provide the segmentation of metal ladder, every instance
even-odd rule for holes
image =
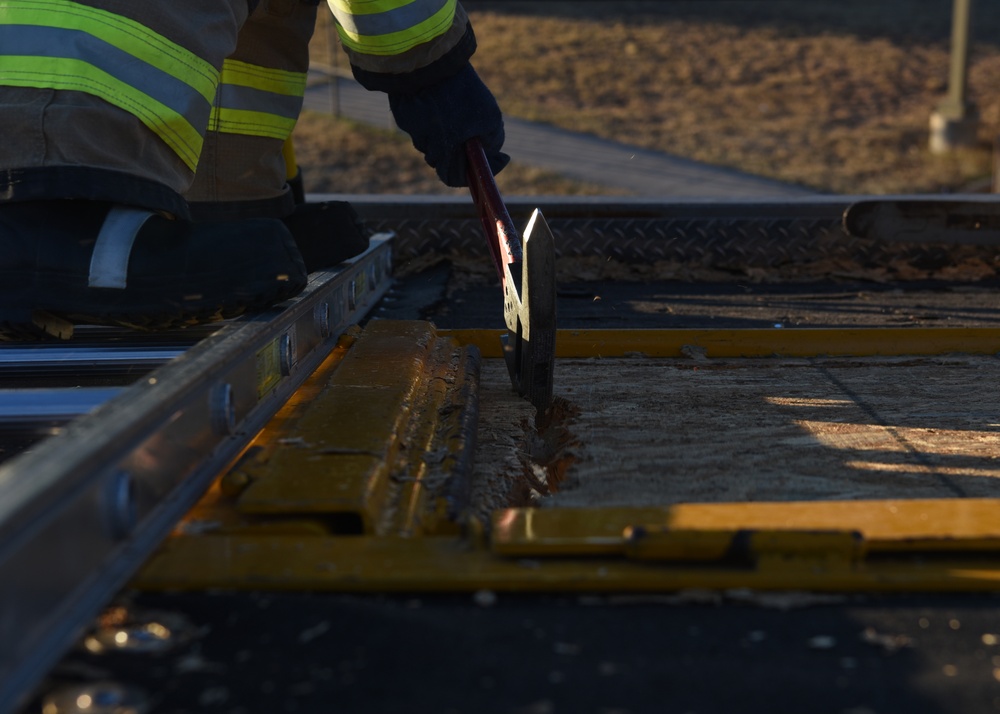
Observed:
[[[14,709],[194,503],[218,472],[233,462],[262,427],[333,348],[342,332],[365,316],[389,289],[392,260],[391,234],[373,235],[370,250],[338,269],[313,274],[304,294],[272,310],[226,323],[142,340],[109,330],[80,330],[82,339],[67,344],[0,345],[0,428],[5,460],[0,469],[0,709]]]

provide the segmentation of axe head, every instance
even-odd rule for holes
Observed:
[[[535,209],[521,237],[521,260],[504,264],[504,317],[509,332],[501,338],[505,359],[514,389],[532,403],[541,415],[548,409],[552,401],[556,327],[555,253],[553,236],[540,210]]]

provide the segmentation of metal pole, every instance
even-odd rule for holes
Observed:
[[[970,43],[969,37],[973,0],[953,0],[953,11],[950,66],[948,95],[932,114],[930,120],[930,138],[929,147],[932,153],[947,153],[957,148],[973,146],[976,142],[979,119],[977,108],[967,97],[967,75]]]
[[[953,7],[953,21],[951,41],[951,56],[949,82],[949,93],[944,105],[953,110],[959,118],[966,114],[967,73],[969,53],[970,0],[954,0]]]

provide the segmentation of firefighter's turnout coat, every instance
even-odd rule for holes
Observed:
[[[6,140],[0,143],[0,199],[83,198],[123,202],[185,215],[188,203],[265,206],[264,214],[289,201],[282,147],[291,134],[302,106],[309,63],[308,44],[315,26],[317,0],[0,0],[0,121]],[[456,0],[328,0],[356,79],[370,89],[391,92],[416,91],[460,70],[475,50],[475,39],[466,14]]]

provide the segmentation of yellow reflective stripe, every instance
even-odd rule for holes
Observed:
[[[348,29],[338,20],[337,30],[343,44],[351,50],[364,54],[386,56],[401,54],[417,46],[446,33],[451,27],[454,20],[457,0],[448,0],[442,8],[424,21],[398,31],[375,35],[365,35]],[[335,5],[343,12],[359,15],[356,4],[347,5],[341,0],[330,0],[331,7]],[[395,6],[399,3],[390,3]]]
[[[209,102],[213,101],[219,74],[210,63],[137,22],[104,10],[89,7],[67,0],[0,0],[0,25],[33,25],[84,31],[187,83]]]
[[[291,135],[297,120],[262,112],[214,107],[209,122],[209,130],[222,133],[247,135],[278,139],[283,141]]]
[[[285,140],[290,136],[295,126],[306,84],[306,75],[302,73],[268,68],[235,60],[226,60],[223,65],[222,78],[219,94],[209,119],[209,130],[223,133],[250,135]]]
[[[139,90],[83,60],[62,58],[13,56],[4,56],[4,64],[0,69],[0,85],[80,91],[94,95],[132,114],[164,141],[181,159],[191,171],[195,171],[203,142],[202,136],[184,116]]]
[[[139,23],[106,11],[88,7],[66,0],[0,0],[0,24],[13,25],[35,25],[84,31],[127,52],[162,71],[183,80],[209,101],[213,99],[218,76],[212,65]]]
[[[302,73],[268,68],[235,60],[228,59],[224,61],[222,72],[222,83],[227,84],[248,87],[260,90],[290,96],[303,97],[306,86],[306,74]]]

